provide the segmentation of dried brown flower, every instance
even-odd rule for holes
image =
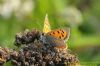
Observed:
[[[9,49],[7,48],[1,48],[0,46],[0,66],[3,66],[9,59],[10,61],[10,56]]]
[[[70,49],[62,49],[60,50],[52,46],[52,44],[43,42],[40,38],[42,37],[40,36],[44,33],[38,31],[34,29],[31,31],[29,31],[29,30],[22,33],[16,35],[15,40],[15,45],[21,48],[17,51],[18,50],[12,50],[12,51],[6,48],[0,48],[0,64],[4,65],[8,60],[10,60],[12,65],[13,66],[77,66],[78,63],[79,65],[79,61],[77,57],[75,57],[77,56],[73,54],[68,51]],[[44,38],[41,39],[44,40]]]

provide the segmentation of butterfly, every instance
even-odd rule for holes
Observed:
[[[45,19],[44,24],[43,33],[45,33],[44,37],[45,36],[44,38],[42,35],[42,39],[45,44],[45,41],[48,45],[50,43],[52,45],[57,48],[63,48],[61,49],[66,48],[66,44],[65,41],[68,41],[70,34],[70,29],[69,28],[65,29],[59,29],[51,30],[49,20],[48,22],[48,17],[47,13]]]

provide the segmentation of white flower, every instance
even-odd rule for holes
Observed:
[[[35,3],[31,0],[27,0],[23,3],[22,3],[20,8],[17,12],[16,15],[17,17],[21,17],[30,13],[31,13],[34,8],[34,4],[32,3]]]
[[[1,4],[1,9],[0,13],[2,16],[7,18],[10,17],[13,10],[12,7],[10,3],[7,2],[5,3],[2,5]]]
[[[18,10],[21,4],[21,0],[9,0],[10,3],[14,11]]]
[[[67,21],[68,22],[72,25],[77,25],[81,24],[82,20],[83,21],[81,12],[76,8],[74,7],[67,7],[62,13],[63,16]]]
[[[34,4],[33,0],[26,0],[22,2],[22,0],[3,0],[3,2],[4,3],[0,4],[0,15],[6,18],[8,18],[13,14],[14,14],[18,17],[20,18],[20,15],[22,17],[32,12],[33,8],[34,8]]]

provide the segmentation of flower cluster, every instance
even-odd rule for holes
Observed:
[[[40,38],[42,34],[43,33],[34,29],[31,31],[26,31],[22,33],[16,35],[15,41],[15,45],[18,47],[20,47],[18,51],[16,50],[8,51],[11,52],[7,54],[7,57],[9,57],[11,62],[12,66],[73,66],[71,65],[75,66],[80,63],[79,62],[79,61],[77,57],[71,53],[70,54],[69,49],[65,49],[61,51],[57,51],[57,49],[53,47],[52,46],[52,45],[48,43],[48,44],[45,43],[40,40]],[[7,60],[8,59],[3,56],[0,56],[6,59]],[[7,52],[5,51],[3,50],[3,52]],[[8,61],[5,61],[5,62],[6,63]],[[1,59],[0,61],[1,63]],[[3,62],[2,64],[4,64]]]

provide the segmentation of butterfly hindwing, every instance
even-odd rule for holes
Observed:
[[[62,39],[54,37],[50,35],[46,35],[46,41],[49,45],[50,44],[55,47],[60,48],[66,48],[66,45]]]

